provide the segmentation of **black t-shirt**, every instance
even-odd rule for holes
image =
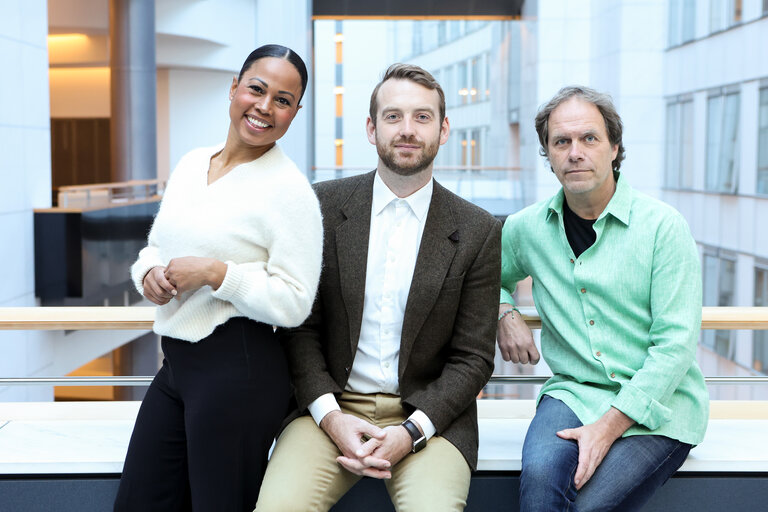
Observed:
[[[583,219],[573,212],[568,206],[564,197],[563,202],[563,214],[564,226],[568,241],[574,253],[577,258],[595,242],[596,238],[596,234],[593,228],[595,220]]]

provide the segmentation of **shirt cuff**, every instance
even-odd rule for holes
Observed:
[[[672,410],[659,402],[641,390],[630,384],[624,384],[621,389],[610,405],[614,407],[641,425],[645,426],[650,430],[655,430],[672,420]]]
[[[423,411],[417,409],[407,418],[417,423],[421,428],[427,441],[436,434],[436,429],[431,421]]]
[[[336,410],[340,411],[340,407],[337,402],[333,393],[327,393],[322,395],[309,404],[308,409],[315,422],[319,426],[322,419],[329,413]]]
[[[507,303],[513,305],[511,306],[515,306],[515,302],[510,292],[504,288],[501,288],[500,293],[500,304]]]

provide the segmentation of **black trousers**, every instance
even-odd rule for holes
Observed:
[[[211,335],[196,343],[162,337],[163,365],[151,384],[141,406],[130,442],[115,505],[115,511],[145,512],[154,511],[236,512],[253,510],[266,467],[269,448],[288,410],[291,389],[285,355],[270,326],[244,318],[233,318],[218,327]]]

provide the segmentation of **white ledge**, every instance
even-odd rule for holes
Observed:
[[[121,472],[128,443],[140,402],[46,402],[42,403],[0,403],[0,474],[9,475],[36,474],[116,474]],[[711,418],[704,443],[693,449],[680,472],[768,472],[768,445],[762,441],[768,429],[768,403],[752,401],[738,402],[713,402]],[[482,471],[519,471],[523,439],[534,410],[533,400],[483,400],[478,402],[480,441],[478,469]]]

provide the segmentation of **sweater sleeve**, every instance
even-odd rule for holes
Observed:
[[[159,248],[150,242],[147,246],[142,249],[139,253],[137,261],[132,265],[130,271],[132,280],[139,294],[144,295],[143,288],[143,280],[147,273],[154,267],[164,265],[160,257]],[[152,236],[150,232],[150,241]]]
[[[304,181],[299,188],[295,182],[292,187],[290,200],[286,201],[284,195],[273,198],[272,216],[269,225],[265,226],[268,256],[266,261],[236,263],[227,260],[227,272],[221,285],[213,293],[214,297],[232,303],[241,313],[250,318],[282,327],[294,327],[300,325],[310,313],[319,280],[322,256],[322,224],[318,201],[308,184]]]

